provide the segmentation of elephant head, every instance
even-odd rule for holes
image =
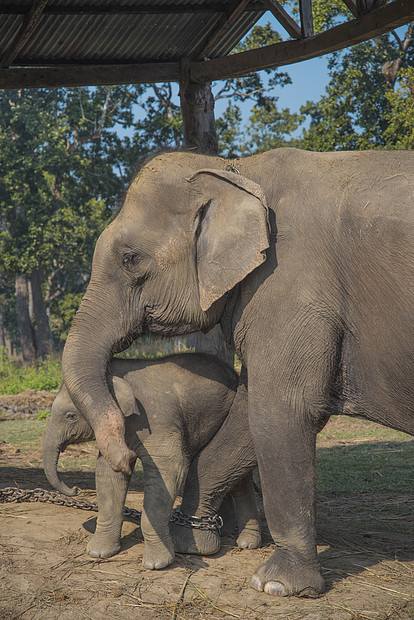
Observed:
[[[59,477],[57,467],[60,454],[69,444],[83,443],[94,439],[94,433],[91,427],[75,407],[64,384],[61,388],[53,404],[43,443],[43,461],[45,473],[51,485],[61,493],[71,496],[76,495],[78,491],[77,487],[68,487]],[[123,414],[129,416],[137,411],[135,396],[129,384],[117,377],[113,377],[111,381],[117,402]]]
[[[108,384],[108,365],[112,354],[128,347],[135,338],[145,333],[176,335],[200,330],[207,331],[219,322],[225,306],[227,293],[265,260],[268,246],[268,228],[266,199],[260,186],[239,174],[222,170],[224,162],[218,158],[186,153],[167,153],[152,159],[144,166],[130,186],[120,213],[102,234],[96,245],[90,282],[69,334],[63,356],[64,379],[70,395],[77,407],[94,429],[99,449],[114,469],[128,473],[135,454],[127,448],[124,438],[124,420]]]

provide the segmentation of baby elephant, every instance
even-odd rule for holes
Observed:
[[[141,521],[141,527],[145,542],[143,566],[150,569],[160,569],[170,564],[174,558],[174,548],[169,529],[169,518],[177,495],[181,492],[191,460],[211,440],[227,416],[237,390],[238,376],[231,367],[216,358],[201,354],[180,354],[156,360],[124,359],[114,358],[111,363],[112,387],[118,403],[125,416],[126,440],[128,445],[142,461],[145,485],[144,503]],[[96,530],[86,549],[92,557],[109,557],[119,552],[124,505],[130,476],[112,470],[100,453],[96,465],[96,487],[99,511]],[[72,495],[77,493],[76,487],[71,489],[60,480],[57,471],[58,455],[70,444],[94,440],[93,430],[76,409],[63,385],[54,402],[44,441],[43,452],[44,469],[50,483],[63,494]],[[240,519],[238,546],[255,548],[260,545],[260,530],[251,477],[242,485],[238,484],[234,496]],[[217,545],[205,549],[205,553],[216,553],[219,547],[219,537],[216,535]],[[199,545],[194,552],[203,553]]]

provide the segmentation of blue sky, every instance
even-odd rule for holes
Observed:
[[[292,80],[292,84],[283,87],[279,87],[273,92],[279,97],[278,104],[278,109],[290,108],[291,112],[299,112],[301,105],[305,104],[307,100],[314,101],[318,101],[323,93],[328,82],[327,63],[326,56],[317,58],[283,67],[279,69],[289,74]],[[219,100],[216,104],[216,116],[219,116],[227,104],[227,100]],[[245,104],[245,112],[247,113],[250,103]]]
[[[327,65],[327,61],[326,57],[321,57],[291,65],[280,69],[286,71],[292,79],[292,84],[278,89],[279,103],[280,108],[289,107],[291,111],[298,112],[301,105],[308,100],[317,101],[324,92],[328,82]]]

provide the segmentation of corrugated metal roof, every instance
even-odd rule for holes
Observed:
[[[219,8],[229,9],[235,6],[234,2],[203,0],[157,0],[152,2],[135,0],[49,0],[44,10],[29,36],[12,62],[11,66],[50,65],[72,63],[110,64],[167,61],[175,61],[188,57],[197,57],[197,52],[202,51],[200,45],[213,34],[225,15]],[[9,4],[0,2],[0,58],[5,58],[15,39],[19,37],[20,29],[26,14],[34,4],[29,0],[10,0]],[[264,13],[257,1],[255,10],[250,9],[242,12],[227,29],[209,52],[210,57],[226,56]],[[163,14],[157,13],[162,7],[172,11]],[[144,14],[133,11],[147,10]],[[101,11],[93,15],[93,9]],[[83,12],[73,13],[75,9]]]

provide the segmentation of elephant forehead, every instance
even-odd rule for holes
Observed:
[[[185,215],[191,208],[189,203],[190,191],[190,187],[187,179],[189,175],[188,171],[178,170],[173,167],[159,170],[151,169],[143,169],[128,189],[124,204],[121,212],[125,211],[135,213],[139,213],[141,217],[150,214],[150,217],[155,218],[159,215]]]
[[[61,411],[67,411],[70,407],[74,408],[72,400],[71,400],[65,384],[63,384],[54,401],[52,405],[52,412]]]

